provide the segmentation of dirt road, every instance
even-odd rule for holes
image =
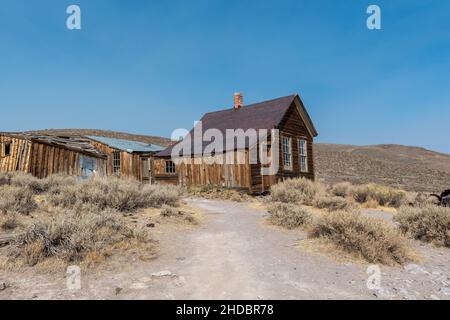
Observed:
[[[28,274],[12,276],[14,286],[0,293],[0,299],[16,298],[35,299],[171,299],[378,299],[450,299],[450,250],[432,248],[428,246],[417,248],[425,254],[425,262],[419,265],[411,264],[403,268],[381,267],[381,289],[369,290],[366,284],[368,276],[366,272],[368,265],[353,263],[338,263],[328,257],[310,253],[295,246],[297,241],[306,237],[302,231],[286,231],[264,224],[264,212],[238,203],[197,199],[188,199],[189,204],[205,210],[205,221],[201,227],[181,232],[166,230],[160,233],[161,255],[155,260],[147,263],[137,262],[131,267],[121,271],[110,269],[94,275],[82,275],[82,290],[71,291],[66,289],[66,279],[51,280],[47,275],[36,276]]]

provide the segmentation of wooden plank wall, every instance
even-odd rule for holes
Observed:
[[[29,164],[31,147],[32,143],[24,139],[2,135],[0,135],[0,142],[1,146],[0,155],[0,172],[7,172],[18,171],[29,172]],[[10,149],[11,155],[3,157],[4,147],[5,143],[10,143]]]
[[[45,144],[34,142],[24,139],[2,135],[0,135],[0,142],[3,148],[5,143],[11,143],[11,154],[6,157],[0,157],[0,172],[5,172],[22,171],[33,175],[39,178],[44,178],[50,175],[59,173],[64,174],[82,176],[82,170],[80,164],[80,153],[74,151]],[[106,173],[106,160],[82,155],[93,159],[97,162],[98,174],[103,175]]]
[[[53,174],[65,174],[78,176],[82,176],[82,169],[80,165],[80,153],[70,150],[44,144],[33,142],[31,150],[30,165],[29,172],[33,175],[39,178],[44,178]],[[91,158],[97,162],[98,174],[100,175],[104,175],[106,171],[106,160],[97,158]],[[85,157],[89,156],[83,155]]]
[[[313,140],[300,116],[294,103],[290,108],[279,126],[280,133],[279,152],[279,159],[280,169],[278,175],[278,179],[282,179],[299,177],[303,177],[314,180],[315,177],[314,172],[313,142]],[[293,170],[284,170],[283,159],[282,140],[283,136],[289,136],[292,140],[292,150]],[[298,139],[302,139],[307,140],[308,168],[308,173],[304,173],[300,171]]]
[[[176,181],[180,184],[186,186],[192,186],[213,185],[225,187],[250,189],[252,184],[250,166],[248,162],[248,151],[235,151],[227,155],[234,158],[234,164],[225,164],[224,157],[228,156],[221,154],[220,155],[200,157],[183,157],[181,163],[176,165],[176,174],[167,174],[165,171],[165,162],[170,159],[154,159],[154,178],[156,182],[173,183]],[[237,164],[238,156],[245,160],[243,164]]]
[[[143,180],[142,163],[142,157],[149,158],[152,156],[148,155],[142,155],[134,153],[130,153],[123,151],[117,150],[99,142],[95,141],[91,141],[94,146],[102,152],[107,155],[107,175],[113,175],[113,154],[115,151],[119,151],[121,155],[121,171],[120,176],[124,178],[132,178],[141,181]]]

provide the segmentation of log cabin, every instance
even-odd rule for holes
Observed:
[[[38,135],[26,133],[0,133],[0,173],[18,171],[29,173],[38,178],[44,178],[53,174],[64,174],[73,175],[81,177],[87,177],[93,174],[106,175],[106,155],[93,147],[89,140],[78,137],[70,137],[43,135]]]
[[[133,179],[145,183],[153,183],[152,178],[153,158],[156,153],[164,150],[164,147],[154,144],[150,144],[142,142],[122,139],[90,135],[84,136],[91,141],[92,145],[107,156],[106,173],[108,175],[114,175],[122,178]]]
[[[275,172],[263,174],[263,170],[267,165],[261,163],[260,158],[255,162],[249,159],[253,149],[257,148],[257,155],[261,146],[252,144],[247,139],[243,147],[233,143],[230,147],[224,144],[221,150],[208,151],[209,141],[203,141],[200,148],[191,147],[189,152],[184,152],[173,154],[174,149],[187,141],[188,137],[156,154],[154,162],[154,178],[157,183],[180,184],[186,186],[199,186],[212,185],[246,190],[251,193],[262,193],[269,190],[270,186],[281,180],[290,178],[303,177],[314,180],[315,176],[315,169],[313,153],[313,140],[318,134],[312,121],[299,95],[295,94],[246,106],[243,103],[243,96],[237,92],[234,97],[234,106],[226,109],[205,114],[199,122],[204,132],[210,129],[217,130],[225,136],[228,130],[268,130],[268,132],[277,132],[277,135],[271,134],[277,143],[268,142],[264,150],[277,159],[279,167]],[[231,164],[223,160],[227,158],[236,159],[240,158],[245,160]],[[195,126],[189,134],[189,145],[193,140]],[[278,152],[271,151],[272,144],[276,147]]]

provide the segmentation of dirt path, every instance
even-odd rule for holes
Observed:
[[[17,298],[57,299],[61,298],[92,299],[373,299],[377,298],[412,299],[450,299],[450,250],[425,247],[418,249],[426,253],[426,262],[420,265],[409,265],[404,268],[382,267],[381,290],[367,290],[367,265],[351,263],[338,263],[326,257],[309,253],[296,247],[296,242],[306,236],[300,231],[286,231],[263,224],[265,212],[232,202],[190,199],[188,204],[204,209],[206,217],[203,226],[188,231],[164,230],[160,233],[161,253],[158,259],[147,263],[137,262],[125,271],[106,270],[100,274],[82,276],[82,290],[68,291],[65,287],[65,279],[51,280],[45,275],[35,277],[26,274],[12,278],[14,286],[0,293],[0,299]],[[170,271],[158,275],[162,271]]]

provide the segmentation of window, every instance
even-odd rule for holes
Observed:
[[[0,152],[2,157],[10,156],[11,154],[11,143],[7,142],[9,143],[0,144]]]
[[[291,143],[291,138],[289,137],[283,137],[283,152],[284,168],[290,170],[292,170],[292,162]]]
[[[9,156],[11,153],[11,145],[10,143],[6,143],[5,146],[5,156]]]
[[[121,170],[121,156],[120,152],[113,152],[113,174],[119,176],[120,176]]]
[[[303,172],[308,172],[308,166],[307,147],[307,141],[305,140],[300,139],[299,142],[299,151],[300,171]]]
[[[166,161],[165,165],[165,169],[166,173],[176,173],[175,163],[173,161],[167,160],[169,161]]]

